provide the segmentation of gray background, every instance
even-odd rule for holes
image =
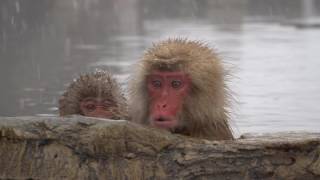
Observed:
[[[43,115],[57,115],[57,100],[70,81],[81,73],[91,71],[97,68],[107,69],[113,73],[125,87],[132,66],[152,43],[168,37],[186,37],[197,40],[202,40],[218,50],[227,67],[232,69],[234,76],[229,82],[235,98],[235,102],[232,108],[232,124],[237,134],[248,132],[269,132],[299,130],[320,132],[320,74],[319,70],[320,66],[320,28],[312,27],[320,24],[320,1],[313,0],[160,0],[29,0],[0,0],[0,116]],[[302,29],[299,24],[310,26]]]

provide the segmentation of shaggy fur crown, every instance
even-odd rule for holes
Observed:
[[[154,44],[152,48],[148,49],[143,58],[140,65],[143,76],[150,73],[148,70],[155,69],[162,71],[172,71],[179,70],[188,74],[192,74],[193,87],[201,90],[203,85],[215,88],[217,87],[217,83],[223,87],[224,87],[224,77],[226,74],[218,57],[214,50],[210,48],[204,43],[200,41],[193,41],[185,39],[178,38],[161,41],[156,44]]]
[[[59,101],[59,105],[60,115],[82,114],[81,113],[79,105],[81,100],[87,97],[98,97],[110,100],[118,107],[121,112],[126,112],[127,107],[125,98],[121,92],[121,88],[113,77],[109,73],[105,71],[100,70],[92,73],[80,75],[80,77],[73,81],[69,86],[66,91],[62,96]]]
[[[228,89],[225,84],[225,75],[227,74],[224,69],[221,61],[213,49],[209,48],[206,44],[199,41],[194,41],[178,38],[174,38],[165,40],[155,44],[147,50],[143,57],[138,63],[136,71],[131,78],[129,86],[129,94],[130,114],[133,120],[139,123],[148,124],[148,114],[149,100],[146,82],[146,78],[153,70],[166,71],[181,71],[187,74],[191,79],[191,91],[184,101],[183,111],[183,115],[180,117],[184,123],[186,131],[185,135],[190,135],[194,137],[200,137],[210,139],[233,139],[232,134],[228,122],[228,112],[226,108],[229,104],[229,96]]]

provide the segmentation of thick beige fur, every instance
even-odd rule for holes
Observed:
[[[80,103],[84,98],[91,97],[98,97],[110,100],[115,103],[116,109],[113,113],[113,117],[109,119],[128,119],[128,110],[126,100],[119,85],[113,77],[108,72],[104,71],[97,71],[92,73],[81,75],[80,77],[70,84],[66,91],[62,96],[59,101],[59,110],[60,116],[63,116],[75,114],[83,115],[80,109]]]
[[[178,70],[184,72],[190,76],[192,84],[190,93],[184,102],[183,107],[179,116],[179,125],[183,129],[180,133],[194,137],[215,140],[226,140],[233,139],[232,132],[228,122],[228,114],[227,110],[229,97],[228,90],[225,83],[225,77],[226,73],[219,58],[215,52],[203,43],[196,41],[192,41],[184,39],[169,39],[153,45],[144,55],[142,59],[138,62],[136,70],[129,84],[129,112],[133,121],[144,124],[148,124],[149,114],[148,110],[149,104],[149,100],[146,83],[146,76],[153,70],[175,71]]]

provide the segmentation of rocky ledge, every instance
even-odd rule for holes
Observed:
[[[245,136],[234,141],[211,141],[195,139],[177,135],[164,131],[146,127],[126,121],[118,120],[110,120],[75,116],[70,118],[50,117],[0,117],[0,179],[140,179],[249,179],[320,179],[320,133],[284,133],[255,136]]]

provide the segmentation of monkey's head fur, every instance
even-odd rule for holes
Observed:
[[[189,75],[191,79],[191,89],[186,99],[184,100],[182,109],[179,115],[179,133],[195,137],[213,140],[217,140],[234,139],[229,125],[227,108],[229,104],[229,94],[225,82],[226,73],[220,60],[215,52],[202,42],[183,39],[169,39],[153,45],[144,55],[142,59],[138,63],[136,71],[129,85],[129,110],[132,120],[141,123],[148,124],[149,108],[149,100],[147,88],[146,78],[150,72],[154,70],[165,71],[181,71]]]
[[[59,110],[60,116],[70,115],[75,114],[83,115],[80,109],[80,101],[88,97],[92,97],[106,99],[114,103],[116,111],[110,119],[128,119],[128,110],[126,100],[123,94],[120,86],[113,77],[109,73],[105,71],[100,70],[92,73],[80,75],[80,77],[71,83],[64,94],[62,96],[59,101]]]

